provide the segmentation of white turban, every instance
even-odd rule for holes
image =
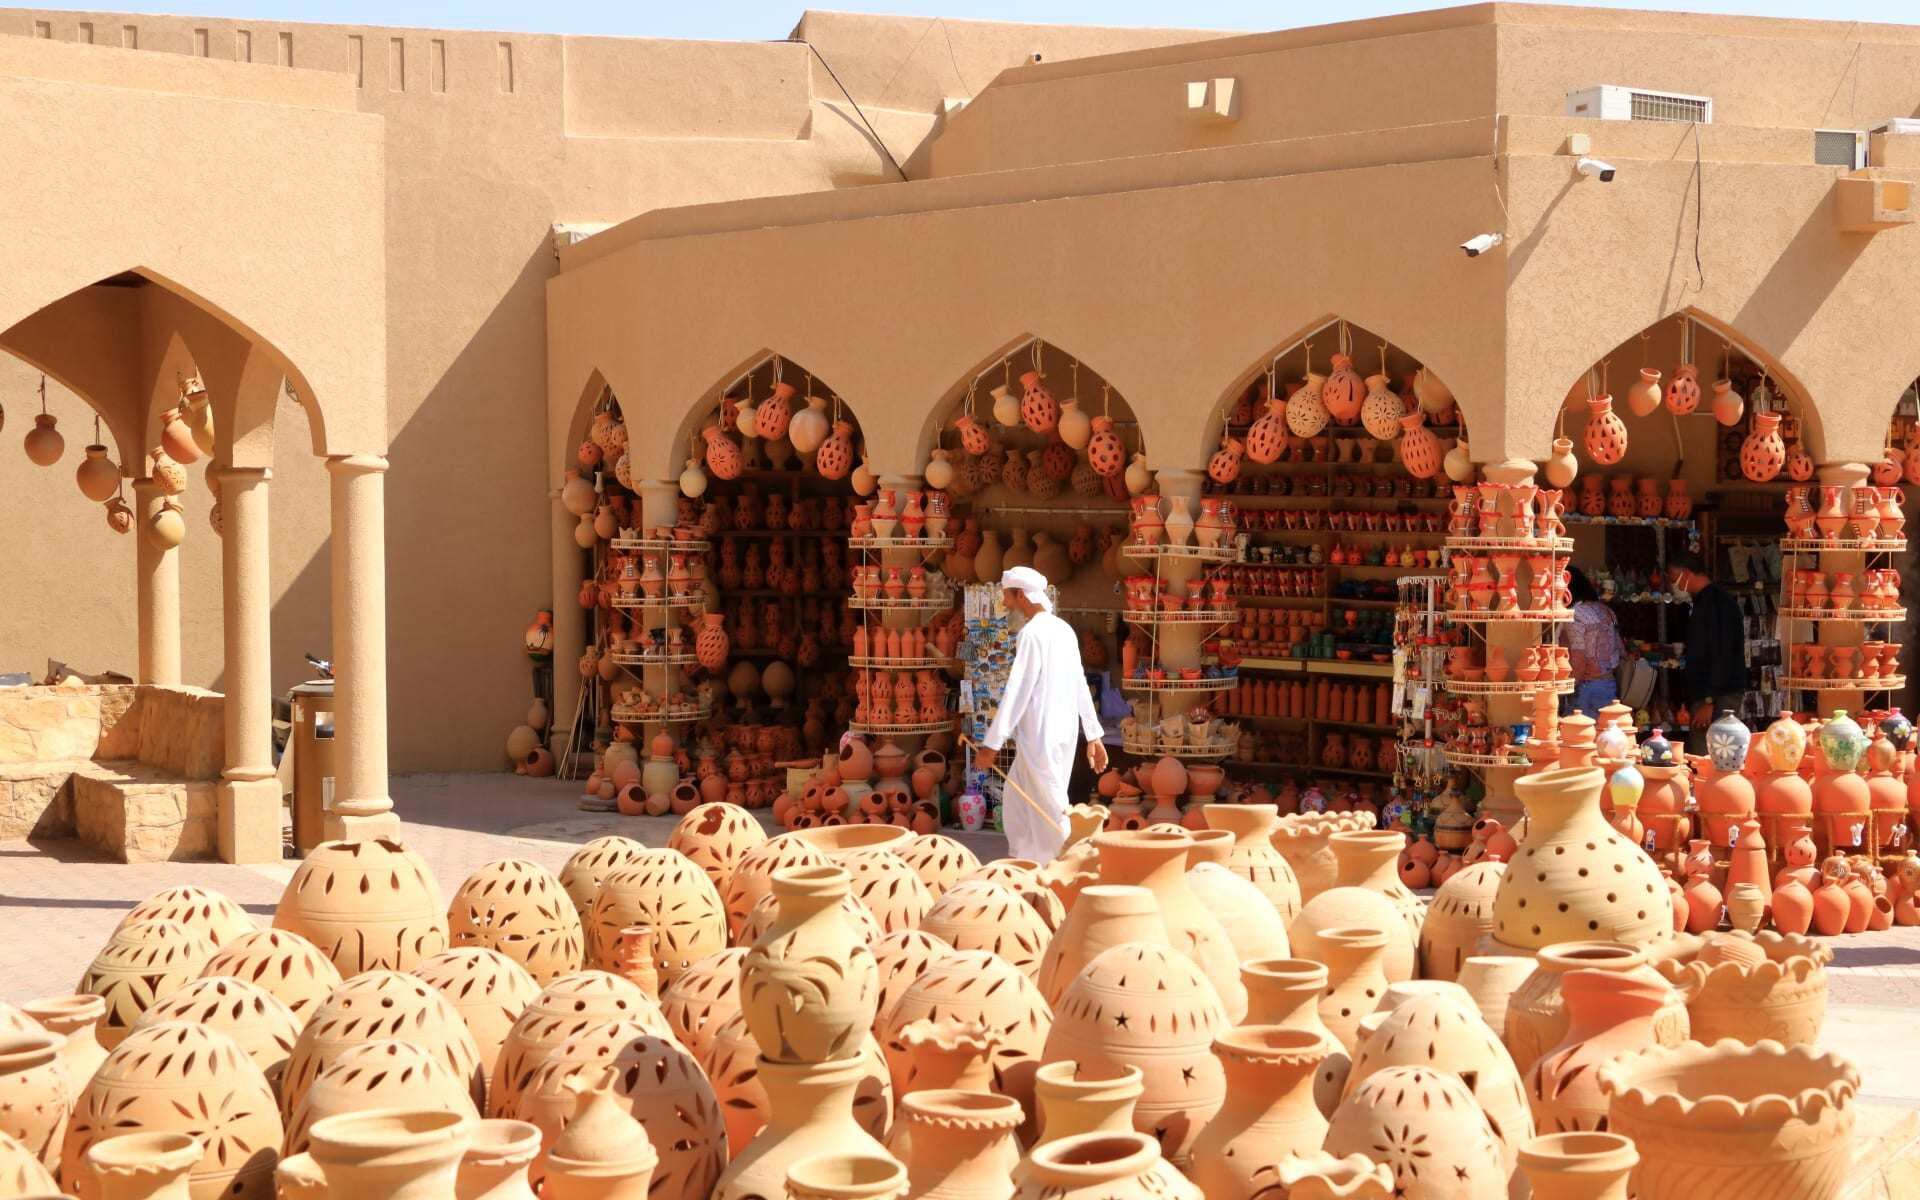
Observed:
[[[1019,591],[1030,601],[1044,611],[1051,612],[1053,605],[1047,593],[1048,584],[1045,576],[1031,567],[1017,566],[1007,569],[1003,574],[999,585],[1004,589]]]

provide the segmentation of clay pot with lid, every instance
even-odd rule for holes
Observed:
[[[183,926],[170,921],[153,920],[127,924],[117,928],[84,972],[76,991],[103,997],[108,1009],[96,1029],[100,1044],[110,1050],[122,1041],[143,1012],[159,999],[197,978],[216,950],[210,942]]]
[[[378,1109],[338,1115],[320,1123],[314,1131],[313,1160],[327,1180],[330,1196],[378,1196],[386,1200],[441,1200],[454,1193],[456,1176],[468,1140],[470,1120],[456,1114],[426,1110]]]
[[[60,1058],[61,1036],[40,1028],[0,1034],[0,1132],[12,1136],[50,1172],[59,1169],[62,1159],[62,1146],[71,1113],[83,1083],[71,1082]]]
[[[1208,978],[1191,961],[1167,947],[1135,943],[1112,947],[1093,959],[1068,988],[1057,1007],[1042,1060],[1072,1059],[1085,1067],[1110,1070],[1137,1064],[1145,1073],[1145,1091],[1135,1110],[1135,1128],[1156,1136],[1176,1167],[1188,1160],[1200,1129],[1221,1105],[1225,1086],[1221,1066],[1211,1053],[1213,1038],[1231,1025]]]
[[[1225,864],[1228,869],[1248,880],[1269,900],[1283,922],[1290,925],[1302,905],[1301,889],[1292,868],[1272,843],[1279,824],[1277,805],[1207,804],[1202,811],[1210,828],[1225,830],[1233,835],[1233,845]]]
[[[22,1003],[21,1010],[48,1031],[63,1038],[59,1051],[59,1056],[73,1092],[83,1088],[108,1053],[97,1041],[96,1027],[106,1012],[106,1000],[96,995],[76,993],[42,998]]]
[[[1611,1132],[1562,1132],[1535,1137],[1520,1150],[1519,1162],[1536,1200],[1629,1200],[1628,1182],[1631,1171],[1639,1159],[1632,1140]]]
[[[1659,972],[1649,964],[1644,950],[1618,943],[1596,942],[1571,942],[1548,947],[1538,953],[1532,974],[1510,995],[1504,1032],[1505,1042],[1519,1069],[1525,1073],[1540,1056],[1565,1039],[1571,1018],[1560,990],[1566,974],[1578,970],[1600,970],[1632,975],[1652,985],[1666,986]],[[1662,1045],[1677,1045],[1689,1039],[1691,1027],[1683,996],[1670,988],[1654,1022],[1655,1041]]]
[[[1630,1179],[1636,1200],[1680,1200],[1684,1197],[1789,1195],[1797,1200],[1832,1200],[1842,1194],[1849,1175],[1859,1073],[1838,1055],[1765,1041],[1752,1045],[1725,1039],[1710,1046],[1699,1043],[1651,1050],[1601,1066],[1597,1083],[1608,1098],[1609,1131],[1632,1139],[1641,1158]]]
[[[1246,996],[1238,977],[1238,958],[1220,920],[1200,903],[1188,885],[1184,869],[1193,838],[1186,831],[1107,831],[1091,838],[1098,850],[1101,883],[1143,886],[1154,893],[1171,944],[1196,964],[1213,986],[1232,1023],[1245,1013]]]
[[[1333,1116],[1322,1148],[1331,1155],[1363,1154],[1387,1168],[1393,1175],[1396,1195],[1418,1200],[1486,1200],[1506,1193],[1508,1172],[1489,1122],[1459,1077],[1421,1067],[1395,1066],[1378,1071],[1354,1087]]]
[[[463,882],[449,905],[447,917],[450,945],[492,949],[521,965],[541,987],[581,964],[584,949],[582,924],[558,879],[539,864],[517,859],[503,859],[483,865]]]
[[[273,926],[303,935],[331,959],[345,978],[378,968],[404,971],[447,947],[449,937],[443,898],[424,860],[395,840],[325,841],[308,853],[287,885],[276,908]]]
[[[1228,1030],[1215,1039],[1214,1051],[1226,1075],[1226,1100],[1195,1141],[1190,1176],[1208,1200],[1246,1200],[1261,1191],[1280,1161],[1294,1154],[1319,1150],[1329,1124],[1313,1100],[1313,1079],[1327,1051],[1313,1031],[1270,1025],[1250,1025]]]
[[[202,1148],[199,1139],[181,1132],[135,1132],[108,1138],[94,1143],[86,1152],[85,1173],[100,1200],[190,1200],[189,1173],[202,1157]]]
[[[877,1006],[877,969],[872,951],[841,913],[839,903],[849,893],[850,875],[838,866],[787,868],[774,874],[773,893],[780,910],[772,928],[754,944],[742,964],[742,1009],[764,1056],[779,1062],[818,1062],[852,1055],[870,1033]]]
[[[1655,968],[1687,1001],[1692,1040],[1710,1043],[1729,1038],[1752,1044],[1766,1039],[1792,1045],[1815,1043],[1825,1017],[1828,985],[1826,967],[1833,957],[1830,946],[1806,937],[1765,932],[1753,936],[1737,932],[1710,936],[1690,961],[1661,960]]]
[[[1425,907],[1399,879],[1398,858],[1407,843],[1404,834],[1392,831],[1354,831],[1336,832],[1329,841],[1340,866],[1339,885],[1308,900],[1288,931],[1295,952],[1309,958],[1320,958],[1324,932],[1332,928],[1361,926],[1379,929],[1388,939],[1384,968],[1389,981],[1415,978],[1418,942]]]
[[[1243,963],[1242,976],[1250,997],[1246,1025],[1276,1025],[1311,1032],[1320,1039],[1324,1054],[1314,1078],[1315,1102],[1323,1115],[1331,1115],[1344,1092],[1352,1062],[1348,1048],[1321,1019],[1318,1002],[1327,991],[1331,972],[1325,964],[1304,959],[1282,958]]]
[[[1078,1134],[1035,1147],[1023,1164],[1018,1200],[1200,1200],[1200,1190],[1169,1170],[1153,1137],[1138,1133],[1097,1133]]]

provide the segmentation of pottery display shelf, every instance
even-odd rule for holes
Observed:
[[[949,669],[959,665],[959,659],[939,656],[901,657],[848,656],[847,666],[858,669],[888,670]]]
[[[935,591],[930,589],[924,597],[905,596],[896,598],[879,595],[863,597],[857,594],[847,598],[846,603],[850,609],[881,612],[931,613],[950,609],[953,605],[954,593],[945,590]]]
[[[1809,572],[1824,586],[1840,576],[1855,580],[1873,571],[1890,572],[1896,588],[1900,577],[1886,556],[1908,549],[1906,538],[1813,536],[1781,538],[1780,602],[1777,610],[1786,665],[1807,668],[1800,662],[1802,645],[1847,645],[1845,639],[1830,643],[1817,641],[1822,627],[1867,631],[1871,626],[1896,624],[1905,620],[1906,608],[1896,602],[1893,606],[1875,606],[1866,593],[1850,593],[1841,607],[1825,601],[1810,604],[1799,580]],[[1776,683],[1782,690],[1812,694],[1897,692],[1907,686],[1904,674],[1863,675],[1856,672],[1846,677],[1783,673]],[[1854,553],[1861,555],[1862,566],[1851,571],[1820,570],[1821,554]],[[1898,643],[1881,643],[1892,651],[1887,657],[1897,661]],[[1854,645],[1876,644],[1878,640],[1868,638]]]
[[[694,631],[688,630],[683,643],[608,650],[608,657],[626,676],[663,694],[684,690],[687,669],[698,665],[693,645]],[[662,593],[651,596],[644,593],[614,596],[610,607],[619,610],[653,612],[658,616],[635,618],[635,623],[654,627],[675,626],[682,622],[675,609],[690,618],[707,612],[709,597],[704,589]],[[663,560],[679,559],[703,567],[697,578],[707,578],[705,564],[712,543],[702,538],[666,534],[663,528],[652,536],[618,537],[608,543],[613,552]],[[711,703],[685,703],[667,706],[641,706],[613,703],[608,705],[608,720],[617,725],[671,725],[696,723],[710,718]]]
[[[1148,676],[1126,678],[1119,681],[1116,686],[1123,692],[1166,692],[1229,691],[1238,685],[1238,672],[1228,667],[1219,674],[1194,678],[1185,678],[1170,676],[1156,679]]]
[[[1560,695],[1572,694],[1577,684],[1571,677],[1566,678],[1528,681],[1520,680],[1493,681],[1483,680],[1472,681],[1446,677],[1441,681],[1443,689],[1452,694],[1480,696],[1507,695],[1526,697],[1545,691]]]
[[[694,703],[660,707],[644,708],[640,706],[616,704],[610,707],[610,720],[616,724],[666,724],[695,723],[707,720],[713,714],[711,705]]]
[[[613,551],[627,553],[666,553],[705,554],[711,550],[711,543],[705,539],[691,538],[687,539],[650,537],[623,537],[611,538],[609,545]]]
[[[691,646],[681,648],[663,647],[637,651],[612,650],[608,656],[616,665],[624,667],[676,666],[696,666],[698,659]]]
[[[1474,753],[1441,748],[1449,764],[1455,766],[1489,768],[1515,768],[1524,769],[1530,765],[1525,755],[1518,750],[1500,753]]]
[[[1906,685],[1905,675],[1883,675],[1878,677],[1840,679],[1832,678],[1781,677],[1778,682],[1782,689],[1816,692],[1862,692],[1895,691],[1903,689]]]
[[[930,553],[952,549],[955,541],[949,537],[931,537],[922,535],[917,537],[905,536],[880,537],[876,536],[853,537],[847,538],[847,545],[850,550],[875,552],[892,550]]]
[[[1842,610],[1829,608],[1783,607],[1777,610],[1778,616],[1798,621],[1865,624],[1900,623],[1906,620],[1909,611],[1903,607],[1869,609],[1857,608]]]
[[[869,585],[859,586],[847,600],[848,608],[861,614],[867,648],[871,649],[896,616],[918,625],[937,613],[952,611],[960,596],[943,575],[927,567],[928,563],[954,546],[954,539],[945,534],[946,516],[940,517],[938,536],[922,525],[916,534],[893,533],[906,527],[900,517],[888,522],[888,537],[869,533],[848,539],[847,546],[856,563],[849,573],[857,580],[863,572],[884,572],[896,578],[904,570],[925,575],[924,595],[888,596]],[[953,681],[948,671],[955,661],[935,655],[921,655],[910,658],[869,655],[848,659],[849,667],[860,671],[868,687],[884,687],[901,678],[900,672],[924,673],[924,679],[938,672],[940,693],[938,717],[925,705],[884,720],[865,719],[858,710],[847,731],[872,737],[917,737],[952,731],[959,717],[953,710]],[[877,495],[883,501],[893,494],[890,490]]]
[[[1178,538],[1166,533],[1164,523],[1141,523],[1137,504],[1125,554],[1145,569],[1151,580],[1138,591],[1129,585],[1123,615],[1147,637],[1145,670],[1164,669],[1168,678],[1153,681],[1138,671],[1118,682],[1120,690],[1131,695],[1134,725],[1122,739],[1121,750],[1133,755],[1213,762],[1226,757],[1237,743],[1237,736],[1215,736],[1216,720],[1196,739],[1191,725],[1182,725],[1178,736],[1168,736],[1161,728],[1170,718],[1209,708],[1237,684],[1237,672],[1223,671],[1205,645],[1240,617],[1238,608],[1226,594],[1231,567],[1239,561],[1240,547],[1220,526],[1195,526]],[[1190,597],[1169,608],[1164,594],[1179,595],[1186,588]],[[1196,679],[1171,677],[1188,670],[1202,672]],[[1142,542],[1146,530],[1156,541]]]
[[[696,614],[706,611],[707,595],[703,592],[685,592],[681,593],[665,593],[655,596],[649,596],[642,593],[615,596],[610,603],[612,607],[620,609],[681,608]]]

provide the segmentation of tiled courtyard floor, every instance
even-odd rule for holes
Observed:
[[[88,961],[130,905],[160,888],[191,882],[220,890],[266,924],[295,863],[256,867],[203,863],[129,865],[102,861],[75,842],[0,843],[0,999],[15,1001],[72,990]],[[499,857],[521,857],[557,870],[579,844],[614,831],[651,845],[664,845],[675,819],[580,813],[574,806],[577,784],[500,775],[414,775],[393,780],[396,806],[406,824],[406,840],[427,862],[449,895],[476,867]],[[1865,1079],[1864,1098],[1881,1103],[1920,1109],[1920,1049],[1913,1034],[1913,1015],[1920,1011],[1920,926],[1835,938],[1828,1023],[1821,1043],[1857,1061]],[[1005,854],[1004,840],[992,834],[963,836],[983,859]]]

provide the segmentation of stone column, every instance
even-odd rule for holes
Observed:
[[[138,681],[151,684],[179,685],[181,677],[179,558],[177,548],[164,548],[154,545],[148,533],[148,521],[161,507],[167,495],[151,477],[134,480],[137,577]]]
[[[387,764],[387,705],[384,564],[384,475],[388,465],[382,456],[358,454],[330,458],[332,535],[331,544],[331,593],[337,736],[335,794],[323,826],[328,839],[356,841],[399,836],[399,820],[392,811]]]
[[[577,600],[583,577],[583,553],[573,538],[578,518],[563,506],[558,489],[552,491],[550,542],[554,644],[553,657],[554,705],[546,741],[558,758],[570,740],[583,685],[577,667],[586,645],[586,617]],[[589,750],[590,729],[577,746],[580,751]]]
[[[278,862],[281,858],[281,792],[272,758],[271,631],[271,584],[268,548],[268,482],[272,473],[266,468],[215,468],[223,516],[223,617],[226,691],[224,706],[226,764],[218,790],[217,846],[223,862]]]
[[[638,482],[635,491],[639,500],[638,510],[633,517],[634,525],[644,539],[655,528],[671,528],[677,524],[679,494],[678,480],[647,480]],[[689,668],[654,664],[641,669],[641,680],[645,690],[658,699],[688,687]],[[687,611],[660,603],[650,603],[641,608],[620,610],[629,618],[651,628],[665,628],[688,617]],[[689,727],[682,723],[664,723],[648,722],[641,729],[647,740],[663,731],[673,734],[677,744],[685,742]],[[669,556],[660,554],[660,570],[668,570]],[[604,693],[611,707],[611,689]],[[689,631],[689,647],[696,633]]]

